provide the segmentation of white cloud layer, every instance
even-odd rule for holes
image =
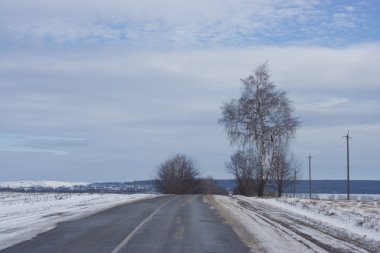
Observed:
[[[0,14],[0,30],[12,42],[22,43],[23,38],[40,41],[60,43],[100,43],[106,41],[120,42],[135,46],[148,45],[152,47],[164,47],[170,45],[184,46],[245,45],[262,44],[268,42],[272,44],[279,39],[290,42],[308,41],[312,40],[318,43],[324,40],[328,39],[327,45],[339,44],[342,40],[347,42],[347,35],[363,26],[369,18],[364,15],[359,2],[348,4],[335,2],[311,0],[305,1],[257,0],[240,0],[236,1],[220,0],[187,1],[183,0],[137,1],[126,1],[84,0],[80,1],[66,0],[51,1],[45,0],[28,1],[12,0],[2,0]]]
[[[127,48],[89,52],[40,52],[8,53],[0,59],[0,112],[3,118],[0,128],[1,137],[8,136],[8,141],[0,146],[0,159],[3,163],[5,180],[24,179],[40,179],[42,174],[49,179],[94,181],[146,179],[150,177],[155,166],[174,152],[183,152],[192,155],[202,166],[205,175],[211,175],[217,178],[228,178],[224,165],[232,151],[225,134],[217,123],[222,103],[238,96],[240,87],[239,79],[248,76],[253,69],[268,60],[274,83],[280,88],[287,90],[302,124],[297,138],[294,144],[295,152],[301,161],[310,151],[319,161],[319,170],[314,174],[316,178],[344,178],[344,173],[337,169],[345,166],[343,135],[350,129],[353,137],[353,179],[380,179],[376,159],[380,127],[379,70],[380,54],[380,44],[371,43],[337,49],[318,47],[277,46],[235,49],[148,51],[133,51]]]
[[[295,153],[301,160],[310,152],[314,154],[319,171],[315,174],[317,178],[342,178],[341,168],[345,162],[341,136],[351,129],[353,137],[353,153],[354,178],[380,178],[375,151],[378,146],[380,118],[379,83],[380,46],[379,19],[380,6],[377,0],[345,1],[313,0],[304,1],[258,0],[212,0],[196,1],[174,0],[140,1],[72,0],[37,0],[33,1],[3,0],[0,5],[0,132],[0,160],[4,180],[43,179],[94,181],[120,180],[122,174],[126,180],[150,178],[153,167],[174,152],[185,152],[199,160],[204,172],[218,178],[232,177],[225,172],[224,164],[233,150],[217,121],[222,103],[238,96],[240,87],[239,79],[247,76],[258,65],[268,61],[274,83],[289,93],[302,124],[294,144]]]

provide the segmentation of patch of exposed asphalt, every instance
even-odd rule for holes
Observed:
[[[217,215],[218,215],[223,218],[226,224],[230,225],[235,232],[244,243],[249,247],[251,252],[260,252],[264,253],[266,252],[265,248],[261,247],[260,246],[260,242],[253,238],[242,223],[237,219],[232,216],[226,209],[211,196],[209,195],[208,195],[204,197],[204,201],[210,205],[210,206],[216,210]]]

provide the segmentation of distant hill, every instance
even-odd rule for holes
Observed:
[[[84,186],[89,184],[90,183],[78,182],[71,182],[51,181],[10,181],[6,182],[0,182],[0,188],[20,188],[41,187],[56,188],[63,187]]]
[[[346,193],[346,180],[312,180],[311,183],[312,193],[323,193],[338,194],[342,194]],[[380,180],[350,180],[350,192],[353,194],[380,194]],[[296,183],[296,193],[309,193],[309,180],[298,180]],[[226,188],[231,193],[235,186],[235,180],[216,180],[218,184],[222,187]],[[293,192],[294,188],[293,184],[286,189],[286,192]],[[267,191],[274,191],[274,187],[271,187],[270,182],[267,187]]]
[[[147,181],[121,182],[110,182],[94,183],[72,182],[48,181],[20,181],[0,182],[0,191],[28,192],[78,192],[101,193],[151,193],[155,192],[154,185],[152,179]]]
[[[312,180],[311,183],[312,193],[325,193],[338,194],[342,194],[346,193],[346,180]],[[380,180],[350,180],[350,192],[353,194],[380,194]],[[296,186],[296,192],[301,193],[309,193],[309,180],[298,180]],[[289,186],[287,190],[289,192],[293,192],[293,186]]]
[[[11,191],[46,192],[85,192],[108,193],[155,193],[156,191],[153,180],[143,180],[145,181],[122,182],[105,182],[93,183],[71,182],[47,181],[26,181],[0,182],[0,191]],[[312,180],[312,193],[342,194],[346,193],[346,180]],[[350,190],[352,194],[380,194],[380,180],[350,180]],[[296,184],[296,193],[309,193],[309,184],[308,180],[298,180]],[[228,192],[232,192],[235,186],[235,180],[215,180],[219,186],[225,188]],[[294,186],[290,185],[286,190],[286,192],[293,192]],[[274,189],[269,183],[267,187],[267,192],[274,191]]]

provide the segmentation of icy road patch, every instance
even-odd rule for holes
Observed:
[[[20,193],[0,192],[0,250],[6,248],[23,241],[28,240],[34,237],[38,234],[54,228],[60,222],[84,217],[115,206],[142,199],[151,198],[158,196],[151,194],[129,194],[131,195],[117,194],[59,193]]]

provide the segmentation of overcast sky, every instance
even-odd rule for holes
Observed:
[[[378,0],[363,1],[305,0],[290,1],[274,0],[115,0],[111,1],[101,0],[1,0],[0,8],[0,181],[19,180],[58,180],[95,182],[151,179],[155,166],[176,152],[188,154],[198,161],[203,175],[218,178],[233,178],[226,172],[225,164],[234,150],[217,121],[221,116],[221,104],[238,97],[241,85],[239,80],[248,76],[259,65],[267,61],[275,86],[287,91],[295,109],[295,113],[302,123],[291,146],[307,177],[307,155],[312,154],[313,179],[346,179],[346,143],[343,137],[350,130],[351,179],[380,179],[380,4]]]

